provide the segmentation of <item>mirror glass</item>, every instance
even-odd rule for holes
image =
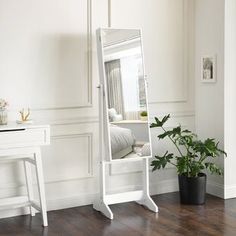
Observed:
[[[102,50],[104,78],[104,82],[107,100],[107,111],[109,123],[108,127],[108,131],[110,143],[110,152],[112,156],[112,159],[129,158],[145,156],[151,156],[150,140],[148,120],[147,97],[147,93],[146,82],[144,76],[144,67],[141,36],[140,30],[128,29],[102,29],[100,33]]]

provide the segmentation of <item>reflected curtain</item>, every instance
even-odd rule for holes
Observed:
[[[121,69],[120,60],[114,60],[105,63],[106,76],[107,80],[107,84],[108,102],[108,107],[111,108],[115,108],[115,109],[119,115],[120,114],[125,118],[124,108],[123,93],[122,84]]]
[[[140,111],[131,111],[129,112],[125,112],[126,119],[129,120],[139,120],[140,119],[139,112]]]

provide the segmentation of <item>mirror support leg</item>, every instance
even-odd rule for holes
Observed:
[[[137,203],[146,207],[150,210],[154,212],[158,212],[158,208],[154,201],[151,198],[149,192],[149,163],[147,158],[143,160],[143,193],[143,198],[139,201]]]
[[[93,207],[95,210],[100,212],[108,218],[112,220],[113,218],[113,214],[109,206],[103,201],[99,199],[100,200],[95,201],[93,205]]]
[[[107,217],[107,218],[112,219],[113,219],[113,214],[108,204],[106,204],[104,199],[105,199],[106,192],[105,177],[106,171],[105,167],[106,167],[104,162],[102,160],[100,163],[100,179],[99,183],[100,185],[100,189],[99,198],[94,202],[93,207],[95,210],[99,211]]]

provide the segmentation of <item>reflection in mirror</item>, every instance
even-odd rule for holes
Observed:
[[[146,84],[144,77],[144,70],[140,30],[108,29],[103,29],[101,33],[104,65],[105,71],[105,86],[107,93],[107,101],[109,121],[110,146],[112,157],[112,159],[129,158],[140,156],[151,156],[150,140],[148,118]]]

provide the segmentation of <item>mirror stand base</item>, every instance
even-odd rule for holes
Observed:
[[[113,214],[108,204],[106,203],[102,200],[98,200],[94,202],[93,207],[95,210],[100,212],[108,218],[112,220],[113,218]],[[148,194],[144,194],[144,197],[139,200],[136,200],[136,203],[143,206],[151,211],[155,212],[156,213],[158,212],[158,208],[154,201],[152,199]],[[119,194],[107,195],[106,196],[109,200],[110,198],[109,204],[111,201],[111,204],[119,203],[120,202],[116,200],[117,196],[119,197],[122,195],[124,195],[124,197],[129,196],[133,196],[133,200],[135,197],[135,193],[138,198],[139,193],[138,195],[137,193],[139,192],[143,193],[141,192],[143,191],[135,191],[131,192],[128,192]],[[120,203],[121,202],[133,201],[130,199],[126,201],[122,201],[121,199]]]
[[[109,204],[105,204],[102,200],[97,200],[99,201],[95,201],[93,205],[93,207],[95,210],[100,212],[108,218],[112,220],[113,218],[113,214],[109,206],[107,205]]]
[[[142,205],[148,209],[152,211],[157,213],[158,212],[158,208],[154,201],[153,201],[149,195],[146,195],[144,198],[139,201],[135,201],[139,204]]]

